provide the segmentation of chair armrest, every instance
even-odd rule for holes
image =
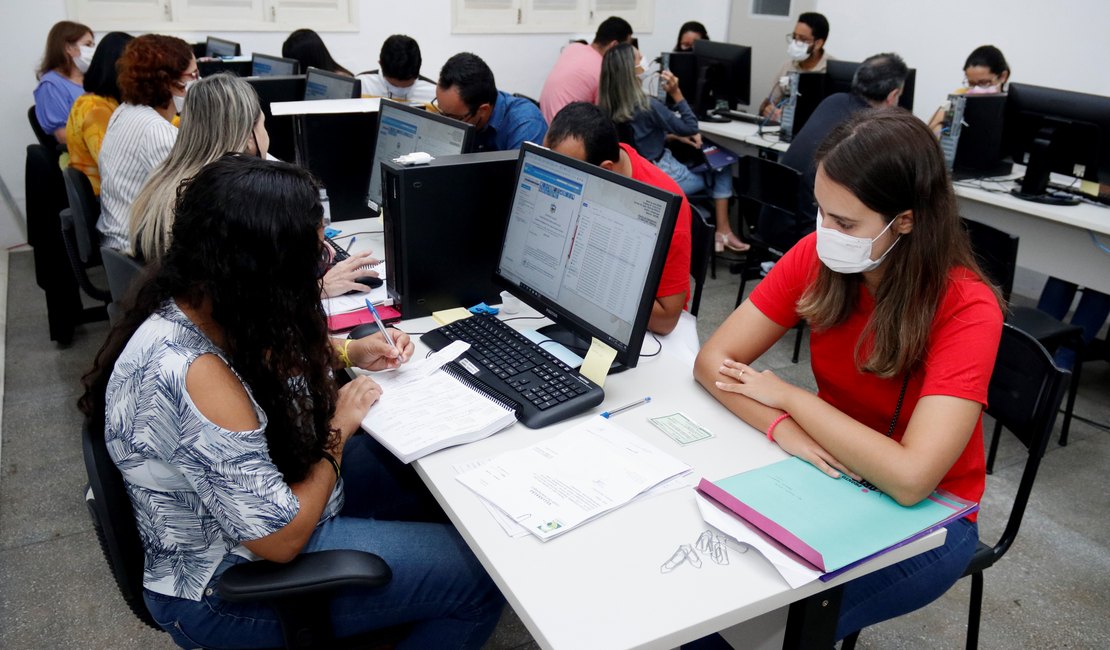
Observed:
[[[75,224],[72,209],[68,207],[66,207],[59,212],[59,217],[61,229],[64,232],[71,232],[75,231]]]
[[[386,585],[392,578],[391,570],[381,557],[367,552],[351,550],[329,550],[302,554],[289,563],[283,564],[264,560],[239,564],[229,568],[222,576],[217,587],[220,598],[233,602],[271,600],[317,594],[344,587],[355,586],[376,587]]]

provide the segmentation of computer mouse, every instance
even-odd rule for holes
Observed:
[[[366,337],[379,332],[379,330],[376,324],[371,322],[372,323],[365,323],[357,326],[350,331],[347,338],[350,339],[358,339]]]
[[[355,279],[355,282],[367,286],[372,289],[380,287],[385,282],[380,277],[372,276],[362,276]]]

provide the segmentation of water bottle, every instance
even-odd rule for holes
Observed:
[[[330,206],[328,194],[325,188],[320,188],[319,193],[319,200],[323,210],[323,223],[325,228],[330,226],[331,222]]]

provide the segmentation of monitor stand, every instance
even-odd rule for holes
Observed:
[[[1011,194],[1024,200],[1052,205],[1078,205],[1079,200],[1071,196],[1050,192],[1048,188],[1050,174],[1055,128],[1050,127],[1041,130],[1033,142],[1028,155],[1028,164],[1023,178],[1019,187],[1011,190]]]
[[[580,356],[585,357],[592,343],[591,339],[580,336],[574,332],[562,325],[556,323],[537,329],[539,333],[572,351]],[[628,369],[626,365],[617,361],[613,361],[608,374],[615,374]]]

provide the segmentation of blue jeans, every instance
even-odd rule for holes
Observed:
[[[341,515],[317,527],[303,552],[348,548],[379,554],[390,566],[394,576],[388,585],[376,589],[350,588],[333,599],[331,606],[332,625],[337,638],[402,624],[411,624],[411,632],[397,648],[480,648],[496,626],[505,600],[454,528],[443,517],[426,490],[413,491],[407,488],[420,483],[411,467],[402,465],[368,435],[354,436],[345,448],[343,463],[346,502]],[[144,599],[153,617],[181,647],[233,648],[280,647],[283,643],[280,623],[272,609],[262,604],[229,603],[217,597],[215,588],[225,569],[248,560],[228,554],[217,571],[199,603],[144,590]]]
[[[707,189],[712,199],[726,199],[732,197],[732,168],[728,167],[703,173],[692,172],[683,164],[675,158],[669,149],[664,149],[663,155],[655,164],[676,182],[687,196]]]
[[[1081,297],[1071,321],[1072,325],[1077,325],[1083,327],[1083,338],[1085,343],[1090,343],[1098,333],[1110,313],[1110,296],[1087,287]],[[1067,314],[1077,291],[1077,285],[1054,277],[1049,277],[1038,302],[1037,308],[1062,321]],[[1075,351],[1066,347],[1061,347],[1056,351],[1054,361],[1059,368],[1072,369],[1075,361]]]
[[[945,593],[963,574],[977,546],[978,540],[977,524],[964,518],[949,525],[945,544],[937,548],[845,584],[836,634],[837,640],[868,626],[897,617],[925,606]]]

